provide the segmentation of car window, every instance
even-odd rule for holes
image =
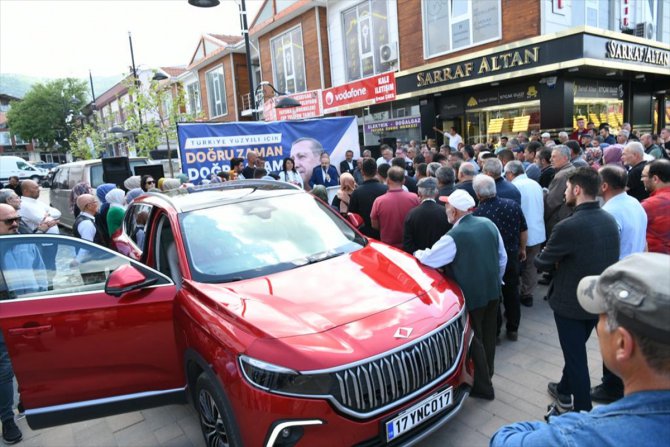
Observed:
[[[26,163],[21,161],[17,161],[17,167],[19,170],[28,171],[34,171],[35,169],[31,166]]]
[[[144,252],[145,234],[146,228],[149,228],[149,219],[153,206],[146,204],[140,203],[138,204],[132,204],[126,212],[124,220],[124,231],[140,250]]]
[[[69,170],[69,174],[68,178],[67,187],[66,189],[72,189],[75,185],[83,180],[83,165],[73,165]]]
[[[0,270],[4,279],[0,284],[0,299],[38,298],[89,292],[103,292],[108,275],[121,265],[132,264],[141,270],[149,277],[159,276],[157,284],[170,284],[167,279],[152,272],[127,258],[107,249],[78,239],[67,237],[46,237],[8,236],[0,239]]]
[[[101,164],[95,164],[93,165],[89,165],[90,173],[90,184],[92,188],[96,188],[104,183],[103,178],[103,170]]]
[[[250,278],[298,267],[360,249],[366,242],[327,206],[322,204],[307,194],[292,194],[284,196],[236,203],[194,211],[181,215],[181,225],[192,275],[195,280],[205,282],[224,282]]]
[[[55,173],[52,188],[59,189],[67,189],[67,181],[69,172],[69,168],[61,168]]]

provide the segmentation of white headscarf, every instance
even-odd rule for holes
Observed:
[[[114,206],[126,209],[125,208],[125,192],[118,188],[114,188],[108,192],[105,196],[105,201],[111,205],[109,206]]]

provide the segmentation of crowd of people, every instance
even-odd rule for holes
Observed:
[[[496,346],[505,338],[514,343],[523,331],[522,307],[535,304],[537,282],[552,284],[545,298],[552,309],[565,364],[557,382],[550,382],[546,390],[555,400],[548,412],[549,425],[519,424],[501,429],[492,442],[496,445],[521,445],[525,435],[535,440],[534,445],[553,445],[566,427],[576,427],[582,419],[604,417],[617,411],[598,409],[583,417],[575,412],[592,410],[592,402],[617,402],[613,408],[646,405],[661,409],[667,423],[670,394],[670,335],[668,331],[670,272],[670,132],[666,129],[659,135],[638,135],[626,126],[614,136],[606,125],[597,131],[579,118],[573,134],[560,133],[556,142],[548,133],[520,133],[513,138],[502,137],[499,144],[465,144],[452,128],[449,142],[437,148],[435,142],[381,145],[379,159],[366,149],[358,160],[350,150],[338,167],[331,165],[328,153],[312,138],[297,139],[280,172],[267,172],[264,161],[254,151],[231,161],[230,171],[213,174],[204,184],[247,179],[283,181],[310,191],[343,215],[359,214],[362,233],[408,253],[424,265],[441,270],[461,287],[474,333],[471,354],[476,367],[472,397],[494,400],[493,378]],[[123,185],[103,184],[94,190],[84,182],[73,187],[69,205],[76,218],[72,234],[132,256],[131,247],[118,242],[126,207],[144,192],[173,190],[189,186],[187,177],[156,179],[148,175],[129,177]],[[8,188],[0,190],[0,234],[58,233],[59,212],[39,201],[39,184],[29,180],[10,179]],[[12,375],[4,343],[0,338],[0,411],[5,441],[21,438],[7,397]],[[597,325],[604,360],[602,383],[591,388],[585,345]],[[575,415],[558,421],[550,417],[570,412]],[[329,201],[328,188],[338,189]],[[641,387],[640,379],[650,379]]]

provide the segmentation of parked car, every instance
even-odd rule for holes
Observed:
[[[17,156],[0,156],[0,182],[6,183],[11,176],[18,176],[20,180],[30,179],[39,182],[48,175],[48,171],[39,168],[26,161],[22,158]]]
[[[0,266],[0,324],[15,371],[28,424],[38,428],[187,400],[189,396],[197,410],[207,445],[289,446],[374,445],[416,442],[447,422],[461,407],[473,382],[473,365],[469,353],[472,332],[461,291],[455,283],[401,251],[365,237],[327,205],[307,193],[280,182],[238,181],[174,192],[172,196],[152,193],[139,197],[126,211],[123,229],[125,237],[142,251],[141,263],[89,242],[61,235],[29,235],[0,237],[0,253],[11,253],[18,245],[51,243],[56,246],[56,267],[50,288],[14,293],[17,280],[23,285],[30,279],[9,264]]]
[[[104,183],[103,178],[102,160],[101,159],[80,161],[59,165],[45,183],[44,181],[44,186],[50,188],[50,205],[62,212],[60,224],[68,228],[72,227],[75,218],[69,206],[69,199],[72,188],[78,183],[84,181],[88,182],[94,189]],[[136,166],[150,163],[146,158],[130,158],[130,163],[131,171]]]

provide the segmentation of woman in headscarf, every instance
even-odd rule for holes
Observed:
[[[328,194],[325,186],[323,185],[315,185],[309,193],[317,197],[326,203],[328,203]]]
[[[110,237],[121,227],[125,211],[125,195],[124,191],[118,188],[114,188],[105,195],[105,200],[109,205],[109,209],[106,217],[108,233]]]
[[[125,202],[126,200],[126,205],[130,205],[134,200],[143,194],[144,194],[144,192],[141,188],[137,187],[138,188],[131,189],[126,195]]]
[[[187,183],[189,179],[187,175],[183,173],[180,174],[176,176],[178,177],[175,177],[180,181],[180,185],[181,184]]]
[[[179,179],[173,178],[166,178],[163,183],[163,191],[166,192],[172,190],[177,189],[181,186],[181,182]]]
[[[356,188],[356,184],[353,176],[349,173],[343,173],[340,177],[340,187],[336,195],[333,199],[332,204],[333,208],[339,211],[342,215],[346,215],[348,212],[351,195]]]
[[[89,194],[91,189],[89,182],[78,182],[73,188],[70,194],[69,201],[69,205],[70,209],[73,213],[76,219],[80,213],[80,211],[76,204],[76,200],[80,195],[85,194]]]
[[[623,166],[621,159],[622,154],[623,150],[623,146],[619,144],[615,144],[609,146],[604,149],[603,154],[603,160],[604,164],[614,164],[619,166]]]
[[[110,242],[109,233],[107,225],[107,215],[110,206],[105,197],[107,193],[116,188],[114,184],[110,183],[106,183],[96,187],[96,195],[100,203],[100,206],[98,212],[95,217],[96,224],[101,231],[101,237],[105,246],[110,247]]]
[[[127,191],[129,191],[136,188],[140,188],[141,186],[141,176],[137,175],[135,175],[128,178],[124,181],[124,186]]]
[[[596,147],[586,148],[586,161],[593,169],[597,171],[601,167],[602,163],[602,159],[603,153],[600,147]]]

